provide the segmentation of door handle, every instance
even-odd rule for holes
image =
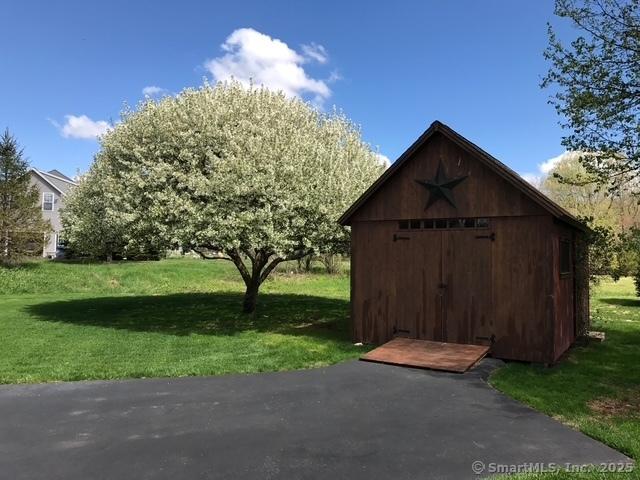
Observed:
[[[444,283],[440,283],[439,285],[438,283],[438,288],[447,288],[448,285]]]

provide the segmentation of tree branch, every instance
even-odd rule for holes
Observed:
[[[230,249],[227,253],[233,262],[236,266],[240,273],[246,286],[250,286],[252,278],[251,275],[242,259],[240,254],[237,249],[233,248],[235,249]]]
[[[278,264],[283,263],[284,259],[280,257],[277,257],[273,260],[265,267],[260,276],[260,283],[263,283],[268,277],[272,271],[276,268]]]
[[[222,260],[233,261],[232,258],[223,256],[224,255],[209,255],[204,251],[197,248],[192,248],[191,250],[199,255],[202,259],[211,260]]]
[[[284,260],[288,261],[293,260],[297,260],[302,258],[313,253],[313,249],[307,249],[305,250],[300,250],[289,255],[282,260]]]

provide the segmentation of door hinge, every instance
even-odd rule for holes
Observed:
[[[394,335],[398,333],[410,334],[411,332],[410,330],[406,330],[397,328],[397,326],[394,326],[393,329],[393,333]]]
[[[490,239],[491,241],[495,241],[496,236],[494,232],[493,232],[489,235],[479,235],[474,237],[477,239]]]
[[[496,338],[495,334],[493,334],[489,337],[481,336],[475,336],[476,340],[481,340],[488,341],[493,345],[495,342]]]
[[[410,237],[406,237],[400,236],[396,234],[394,234],[393,237],[393,241],[395,242],[399,240],[410,240]]]

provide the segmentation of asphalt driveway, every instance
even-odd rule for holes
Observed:
[[[488,359],[470,373],[457,375],[360,362],[351,362],[315,370],[249,375],[99,382],[86,382],[0,387],[0,477],[8,479],[210,479],[395,479],[474,478],[472,462],[483,462],[485,475],[492,463],[502,465],[628,462],[626,456],[512,400],[493,390],[483,379],[495,361]]]

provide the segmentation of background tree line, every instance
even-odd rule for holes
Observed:
[[[574,215],[583,220],[592,230],[590,237],[590,270],[592,275],[609,275],[616,279],[622,276],[636,275],[640,270],[640,205],[634,189],[636,180],[630,179],[618,188],[611,190],[596,179],[593,174],[587,172],[580,160],[582,154],[575,152],[567,152],[548,175],[541,181],[540,190]]]
[[[578,33],[570,43],[563,42],[549,25],[549,45],[544,55],[550,61],[550,68],[541,85],[551,92],[550,102],[555,108],[566,133],[562,143],[571,152],[542,184],[542,189],[571,212],[584,218],[593,227],[590,268],[594,274],[610,274],[615,277],[633,273],[640,295],[640,234],[638,218],[640,187],[640,0],[556,0],[555,12],[558,17],[570,21]]]

